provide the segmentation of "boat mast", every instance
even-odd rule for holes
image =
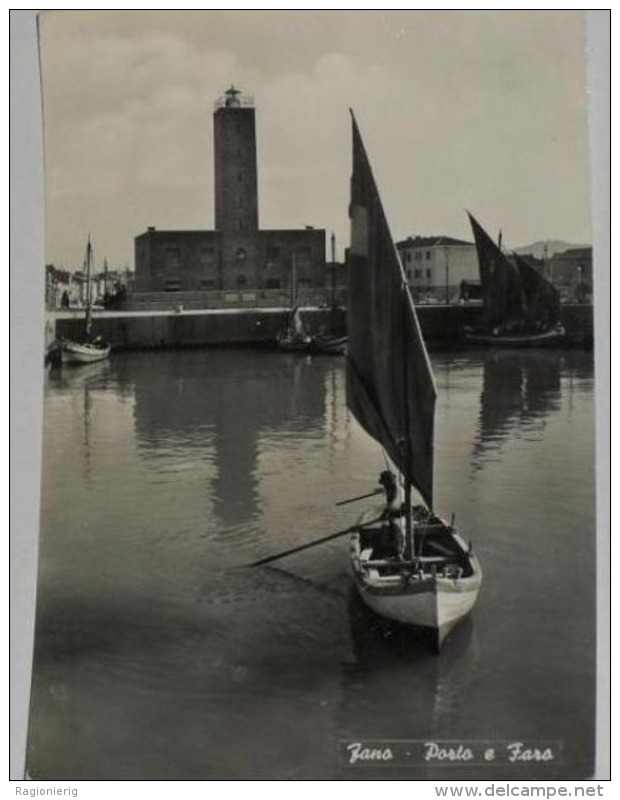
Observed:
[[[409,312],[412,311],[412,319],[417,331],[418,336],[423,345],[423,340],[414,306],[409,289],[408,280],[401,261],[397,256],[400,269],[401,286],[403,307],[403,323],[402,327],[403,343],[403,394],[404,438],[400,441],[401,461],[401,472],[405,478],[405,541],[404,556],[405,560],[412,560],[415,556],[413,525],[411,513],[412,484],[407,474],[411,463],[411,441],[408,367],[410,355],[410,350],[406,326],[404,322]],[[423,352],[435,395],[436,395],[436,387],[428,353],[423,346]],[[428,498],[424,499],[432,513],[433,502],[432,479]]]
[[[297,281],[296,272],[296,254],[295,249],[292,250],[291,273],[291,307],[294,311],[297,303],[297,290],[296,285]]]
[[[90,234],[88,238],[86,257],[86,309],[85,322],[86,336],[89,337],[91,333],[91,272],[92,250]]]
[[[411,514],[411,499],[412,495],[409,468],[411,461],[411,447],[408,392],[408,340],[406,325],[402,324],[403,340],[403,400],[404,422],[404,437],[401,441],[401,472],[405,480],[405,497],[404,501],[405,525],[405,541],[403,555],[404,561],[411,561],[414,554],[413,530]],[[401,282],[403,318],[403,324],[406,317],[408,287],[404,273],[401,269]]]
[[[331,237],[331,307],[333,311],[336,305],[335,302],[335,281],[336,259],[336,239],[335,234],[336,233],[332,232]]]
[[[413,530],[411,512],[411,502],[412,494],[410,481],[406,477],[405,482],[405,497],[404,501],[405,509],[405,543],[403,553],[403,559],[406,561],[411,561],[414,555],[414,551]],[[408,464],[410,459],[410,444],[408,436],[403,443],[404,457]]]

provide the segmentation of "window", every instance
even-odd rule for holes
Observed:
[[[181,265],[181,252],[180,248],[166,248],[165,253],[165,263],[167,268],[172,269],[178,269]]]
[[[414,272],[414,278],[419,279],[421,276],[421,270],[419,269],[415,269]]]
[[[409,250],[406,254],[406,261],[409,262],[411,261],[411,253]]]
[[[175,292],[180,290],[181,286],[180,281],[175,279],[166,280],[164,288],[166,292]]]
[[[247,277],[243,274],[238,274],[236,280],[237,286],[240,287],[245,286],[247,282]]]
[[[201,279],[200,282],[200,288],[204,290],[214,289],[215,287],[215,281],[212,279]]]
[[[431,251],[426,251],[426,259],[429,260],[431,259]]]
[[[271,278],[266,280],[265,287],[267,289],[277,289],[281,288],[281,283],[280,279]]]
[[[215,258],[215,251],[213,247],[200,247],[200,264],[204,266],[213,265]]]
[[[426,276],[427,278],[431,278],[431,270],[432,269],[428,268],[426,270]]]
[[[419,252],[416,252],[414,257],[416,261],[420,261],[421,259],[421,252],[417,251]]]

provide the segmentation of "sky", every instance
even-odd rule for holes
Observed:
[[[260,228],[318,227],[336,235],[337,257],[341,259],[349,237],[348,211],[351,145],[349,107],[355,111],[395,241],[413,235],[444,234],[472,241],[466,210],[470,210],[493,236],[501,229],[508,249],[547,239],[579,243],[591,242],[584,34],[582,13],[574,11],[48,11],[39,18],[43,99],[46,215],[46,262],[67,269],[80,269],[89,233],[98,270],[106,257],[110,268],[134,268],[133,240],[150,225],[162,229],[213,229],[214,221],[212,106],[231,83],[253,97],[256,109]]]

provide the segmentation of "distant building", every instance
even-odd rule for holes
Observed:
[[[475,244],[447,236],[414,236],[401,241],[396,244],[409,284],[417,300],[433,300],[441,302],[454,302],[459,298],[463,282],[474,283],[479,281],[479,267]]]
[[[47,264],[46,269],[46,305],[47,309],[70,308],[80,308],[85,306],[87,302],[87,284],[86,275],[80,270],[73,272],[58,269],[52,264]],[[103,304],[106,300],[123,294],[130,289],[132,274],[129,270],[106,270],[91,275],[90,301],[94,304]]]
[[[325,230],[308,227],[301,229],[259,230],[259,216],[255,117],[253,101],[232,87],[216,102],[213,116],[215,175],[215,230],[193,230],[181,231],[161,230],[151,227],[135,238],[135,290],[139,292],[214,290],[282,290],[292,295],[293,288],[324,288],[327,280]]]
[[[52,264],[47,264],[45,268],[46,278],[46,287],[45,298],[46,308],[51,309],[55,309],[63,307],[63,297],[64,299],[64,307],[76,306],[80,306],[82,302],[82,297],[81,293],[82,287],[80,280],[76,275],[66,270],[58,269]]]
[[[559,289],[563,302],[590,302],[592,294],[592,247],[572,248],[560,253],[555,253],[546,263],[546,277]]]

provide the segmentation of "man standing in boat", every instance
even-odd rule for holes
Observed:
[[[389,470],[384,470],[380,475],[379,482],[385,491],[386,499],[386,507],[384,513],[384,517],[388,520],[389,540],[389,547],[394,555],[402,556],[404,548],[405,537],[404,530],[405,519],[404,514],[404,499],[402,490],[394,474]]]

